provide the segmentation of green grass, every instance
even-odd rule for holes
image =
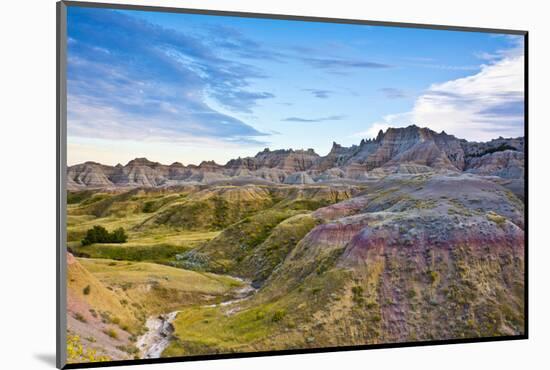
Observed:
[[[118,334],[116,330],[112,328],[108,329],[103,332],[110,337],[114,339],[118,339],[119,338]]]
[[[187,232],[185,233],[180,233],[164,235],[157,234],[151,235],[146,235],[140,238],[136,234],[130,236],[130,242],[123,244],[94,244],[87,246],[82,246],[80,242],[69,243],[69,248],[79,256],[95,258],[102,258],[118,260],[139,261],[146,261],[167,264],[174,262],[176,254],[181,254],[218,235],[218,232]]]
[[[69,247],[76,252],[94,258],[78,258],[83,268],[78,277],[70,273],[70,292],[88,303],[93,317],[103,320],[106,329],[114,328],[122,339],[125,329],[134,337],[143,332],[143,323],[147,317],[176,310],[180,311],[174,323],[176,338],[162,355],[169,356],[374,343],[392,339],[391,333],[384,332],[389,315],[403,311],[408,331],[402,335],[408,340],[423,340],[444,337],[463,337],[488,336],[521,331],[524,324],[522,314],[523,285],[521,279],[521,260],[497,249],[481,253],[476,249],[426,247],[426,252],[411,257],[411,248],[385,247],[383,253],[374,248],[365,252],[360,261],[352,261],[344,251],[351,245],[336,233],[334,238],[318,239],[305,236],[323,221],[311,217],[311,210],[349,198],[353,192],[321,186],[293,187],[289,186],[263,187],[202,186],[183,192],[133,190],[123,194],[93,192],[72,195],[68,211]],[[458,215],[470,215],[471,205],[452,199],[415,200],[402,189],[423,186],[427,178],[418,175],[397,187],[373,188],[368,194],[368,211],[408,209],[427,214],[441,210]],[[84,247],[80,243],[83,232],[94,225],[100,225],[110,230],[123,227],[130,235],[127,244],[96,244]],[[262,286],[253,297],[225,306],[208,306],[232,299],[241,282],[226,275],[217,275],[203,270],[250,278]],[[416,224],[408,221],[405,211],[397,211],[380,215],[384,220],[369,222],[369,227],[395,227],[405,232]],[[505,217],[489,212],[486,219],[505,227]],[[91,322],[87,308],[84,316]]]
[[[491,211],[487,213],[486,216],[488,220],[493,222],[502,227],[506,222],[506,218],[494,212]]]
[[[68,214],[68,246],[71,251],[79,256],[95,258],[103,258],[120,260],[147,261],[167,264],[175,261],[176,255],[187,251],[217,236],[220,232],[214,231],[202,231],[198,232],[188,231],[179,231],[169,227],[161,225],[154,228],[140,226],[150,215],[142,213],[132,214],[122,217],[111,216],[97,218],[92,215],[74,215]],[[122,227],[128,232],[128,242],[123,244],[94,244],[82,247],[81,241],[88,229],[95,225],[99,225],[111,230]]]
[[[244,187],[218,186],[189,195],[185,201],[172,204],[157,213],[149,224],[169,226],[183,230],[220,230],[246,217],[273,206],[273,200],[268,192],[260,187]]]
[[[227,228],[215,238],[198,249],[197,252],[204,256],[210,263],[209,267],[213,272],[234,273],[247,271],[252,276],[252,272],[250,266],[241,263],[254,253],[255,249],[267,240],[280,223],[287,219],[300,213],[300,211],[271,209],[243,219],[243,220]],[[293,237],[287,234],[289,238]]]
[[[134,333],[138,331],[141,326],[141,320],[131,308],[123,306],[120,302],[120,297],[115,291],[111,290],[77,260],[68,265],[67,282],[68,298],[70,302],[84,302],[92,309],[94,314],[104,317],[117,317],[121,326],[128,327],[129,331]],[[85,312],[80,312],[81,315]]]
[[[90,190],[86,190],[84,191],[74,192],[68,191],[67,194],[67,204],[71,205],[72,204],[77,204],[82,202],[90,198],[94,195],[94,191]]]
[[[225,316],[219,308],[193,308],[185,310],[179,314],[174,323],[176,340],[172,342],[162,355],[166,357],[190,354],[212,353],[216,351],[227,351],[267,337],[270,332],[270,328],[274,323],[263,313],[270,310],[270,306],[264,305],[234,315],[230,317]],[[192,349],[191,353],[187,353],[188,349]]]
[[[96,349],[88,348],[84,348],[80,337],[68,332],[66,346],[67,355],[67,359],[68,363],[91,362],[109,361],[112,359],[107,356],[98,354]]]
[[[80,241],[85,235],[87,230],[96,225],[102,226],[109,230],[113,230],[122,227],[128,232],[131,241],[133,236],[140,235],[137,227],[145,221],[151,215],[143,214],[132,214],[127,216],[121,217],[114,216],[100,217],[99,218],[92,215],[78,215],[72,214],[69,207],[67,221],[68,225],[67,230],[67,239],[69,242]]]
[[[259,293],[248,301],[230,306],[234,307],[242,305],[237,312],[229,315],[226,313],[227,307],[194,307],[183,310],[174,321],[175,333],[176,338],[163,353],[163,357],[226,352],[291,348],[302,344],[303,334],[297,327],[317,325],[313,314],[323,308],[335,293],[341,290],[345,281],[349,276],[346,272],[333,269],[323,278],[313,274],[302,283],[302,289],[294,289],[283,294],[279,292]],[[317,293],[313,297],[310,289],[315,289]],[[278,338],[285,338],[289,341],[282,340]]]
[[[189,250],[189,247],[175,246],[167,244],[132,246],[131,247],[121,246],[117,244],[94,244],[89,246],[77,246],[71,247],[71,251],[78,256],[83,257],[112,259],[122,261],[146,261],[167,264],[174,261],[177,254],[182,253]]]
[[[195,304],[204,304],[223,299],[226,295],[230,296],[232,290],[241,286],[241,282],[233,278],[209,273],[201,273],[152,263],[119,261],[103,259],[96,259],[78,258],[79,263],[112,293],[117,297],[118,302],[123,308],[136,307],[144,310],[143,314],[160,313]],[[117,324],[121,324],[120,314],[113,313],[108,321]]]
[[[243,275],[258,281],[263,281],[267,279],[273,271],[285,258],[288,254],[304,236],[318,224],[318,221],[313,218],[310,214],[298,214],[282,221],[270,231],[269,236],[260,244],[255,247],[252,253],[248,254],[236,267],[236,272]]]

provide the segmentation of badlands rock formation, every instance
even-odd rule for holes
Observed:
[[[301,150],[273,150],[265,149],[252,157],[232,159],[223,165],[207,160],[197,165],[184,166],[179,161],[168,166],[142,158],[137,158],[124,165],[108,166],[91,161],[68,167],[68,189],[132,187],[161,187],[182,184],[207,184],[224,182],[306,184],[318,182],[332,182],[361,181],[380,178],[392,173],[467,172],[485,176],[497,176],[508,179],[522,179],[524,168],[524,138],[497,139],[484,143],[470,142],[456,138],[444,132],[439,133],[413,125],[405,128],[390,128],[385,132],[380,131],[376,139],[362,140],[359,145],[344,147],[335,142],[327,156],[319,156],[313,149]]]

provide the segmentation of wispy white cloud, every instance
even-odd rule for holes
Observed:
[[[386,98],[391,99],[398,99],[407,97],[407,92],[402,89],[390,87],[380,88],[379,90]]]
[[[315,97],[321,99],[325,99],[330,97],[334,92],[330,90],[320,89],[304,89],[302,90],[310,93]]]
[[[346,116],[342,115],[334,115],[330,116],[314,118],[290,117],[282,119],[282,121],[287,122],[309,123],[313,123],[329,121],[337,121],[346,118]]]
[[[511,58],[521,56],[524,54],[524,41],[523,37],[519,36],[511,35],[498,35],[498,37],[504,38],[508,40],[512,46],[508,48],[499,49],[492,53],[483,51],[474,53],[474,56],[484,61],[494,62],[500,60],[504,58]]]
[[[498,51],[499,58],[482,65],[479,72],[470,76],[432,85],[421,95],[417,98],[411,111],[387,115],[381,120],[372,124],[368,130],[355,134],[364,137],[375,137],[380,129],[384,130],[389,127],[402,127],[413,123],[419,126],[426,126],[436,131],[445,131],[458,137],[470,140],[484,141],[500,136],[522,136],[524,124],[524,64],[523,47],[519,41],[511,49]]]
[[[233,114],[223,112],[209,103],[208,98],[232,112],[250,113],[259,101],[275,97],[272,93],[250,90],[250,81],[266,77],[252,65],[224,58],[213,52],[203,40],[192,35],[164,28],[118,12],[93,9],[81,9],[76,7],[68,13],[70,39],[68,51],[68,133],[70,137],[126,140],[192,141],[238,142],[242,144],[265,145],[263,139],[270,135],[259,131]],[[107,28],[111,32],[100,32]]]
[[[355,60],[349,59],[317,57],[306,57],[301,59],[305,63],[312,67],[327,71],[328,72],[339,74],[344,74],[348,73],[353,69],[384,69],[393,68],[392,65],[360,59]]]
[[[421,63],[417,64],[412,64],[409,66],[431,69],[445,70],[454,71],[469,71],[478,70],[479,68],[478,66],[472,65],[452,65],[448,64],[428,63]]]

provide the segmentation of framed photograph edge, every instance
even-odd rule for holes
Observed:
[[[528,262],[529,196],[529,125],[528,121],[529,105],[529,71],[528,31],[522,30],[409,23],[308,16],[197,9],[173,7],[71,1],[58,1],[56,5],[56,138],[56,230],[56,366],[60,369],[88,368],[148,364],[239,358],[350,351],[371,349],[394,348],[469,343],[478,343],[529,339],[529,287],[528,283],[529,273]],[[525,240],[524,259],[525,266],[524,314],[525,320],[524,334],[513,336],[505,336],[390,343],[363,345],[252,352],[231,353],[150,359],[143,359],[67,364],[66,332],[67,324],[66,312],[67,308],[66,300],[67,246],[66,216],[67,204],[67,22],[67,7],[77,7],[148,11],[223,16],[317,22],[427,29],[508,34],[524,36],[524,107],[525,173],[524,177],[525,187],[524,199],[525,221],[524,236]]]

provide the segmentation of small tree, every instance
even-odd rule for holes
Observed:
[[[102,226],[95,225],[92,229],[89,229],[84,237],[81,242],[83,246],[90,245],[96,243],[123,243],[127,242],[128,237],[125,231],[122,227],[117,229],[110,233]]]
[[[122,227],[120,227],[112,232],[111,237],[111,242],[114,243],[123,243],[127,242],[128,237],[125,231]]]
[[[94,228],[88,230],[85,237],[82,240],[82,245],[86,246],[95,243],[99,243],[106,242],[109,238],[109,233],[105,228],[101,226],[96,225],[92,227]]]

